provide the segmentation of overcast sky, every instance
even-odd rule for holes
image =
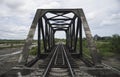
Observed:
[[[36,11],[36,9],[41,8],[77,8],[83,8],[84,11],[90,27],[91,31],[93,35],[97,34],[101,36],[110,36],[114,34],[120,34],[120,0],[0,0],[0,35],[0,39],[24,39],[26,38],[32,21]],[[64,37],[62,32],[59,32],[55,35],[58,37]]]

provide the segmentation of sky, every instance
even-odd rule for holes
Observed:
[[[114,34],[120,34],[120,0],[0,0],[0,10],[1,8],[0,15],[0,39],[24,39],[26,38],[30,27],[34,16],[37,8],[38,9],[43,8],[43,9],[47,8],[82,8],[84,11],[86,17],[93,36],[96,34],[97,34],[100,36],[111,36]],[[63,32],[58,32],[55,34],[57,38],[63,38],[65,37],[65,33]],[[36,38],[37,35],[36,34],[34,38]]]

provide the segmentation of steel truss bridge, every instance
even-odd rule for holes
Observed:
[[[103,63],[102,62],[99,53],[98,49],[97,49],[91,34],[91,32],[84,13],[82,9],[38,9],[36,12],[36,13],[31,26],[26,40],[21,54],[20,55],[19,60],[17,66],[13,65],[15,66],[10,70],[15,72],[16,74],[15,70],[19,71],[19,73],[17,72],[18,75],[22,77],[23,74],[23,77],[120,77],[120,72],[117,70]],[[36,28],[37,30],[38,37],[37,44],[37,55],[33,59],[29,60],[29,54],[30,48],[32,44],[33,38],[35,34]],[[55,33],[58,31],[63,31],[65,32],[66,40],[65,42],[61,42],[61,41],[57,43],[55,41]],[[84,31],[86,38],[90,55],[86,55],[83,50],[82,35],[83,34],[82,32]],[[10,73],[2,73],[1,77],[2,76],[7,77],[12,77]],[[29,72],[28,74],[25,74],[21,71],[25,71],[25,70]],[[40,62],[41,58],[44,61]],[[37,65],[37,68],[34,68],[35,65]],[[12,75],[14,75],[13,72]],[[16,75],[15,75],[16,77],[18,76]],[[42,46],[43,44],[43,48]]]

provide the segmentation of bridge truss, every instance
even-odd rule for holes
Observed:
[[[89,51],[91,55],[89,55],[93,58],[91,59],[93,64],[96,65],[97,65],[101,64],[101,60],[97,49],[93,40],[89,26],[87,22],[86,18],[82,9],[38,9],[35,15],[34,19],[30,28],[30,30],[25,43],[21,57],[20,62],[24,64],[32,65],[40,59],[43,55],[41,52],[41,40],[43,40],[44,50],[45,53],[50,52],[51,50],[55,45],[55,35],[56,31],[65,31],[66,35],[66,45],[70,51],[76,53],[76,57],[77,56],[84,60],[83,54],[82,39],[82,27],[85,33],[88,45]],[[29,55],[30,47],[32,43],[35,32],[35,31],[38,26],[38,49],[36,58],[29,62],[27,62],[28,57]],[[79,47],[77,49],[77,43],[79,43]],[[79,53],[76,52],[79,51]]]

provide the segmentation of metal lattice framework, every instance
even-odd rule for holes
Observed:
[[[42,37],[44,48],[44,52],[50,52],[53,46],[54,48],[55,44],[55,38],[54,36],[56,31],[65,31],[66,35],[66,45],[71,52],[75,52],[75,54],[78,49],[79,53],[76,53],[80,56],[78,57],[83,57],[82,40],[82,27],[83,27],[86,37],[89,48],[89,52],[90,51],[93,63],[96,65],[101,63],[101,61],[99,57],[98,52],[95,45],[92,37],[91,32],[86,19],[84,13],[82,9],[38,9],[35,15],[34,19],[30,28],[29,34],[28,35],[24,46],[23,51],[20,58],[20,62],[24,64],[28,63],[28,65],[32,65],[37,61],[39,60],[42,54],[41,53],[41,39]],[[36,28],[38,25],[38,49],[36,58],[29,62],[27,62],[27,61],[29,54],[30,47],[32,43],[33,37],[35,33]],[[78,41],[79,43],[79,49],[76,48]]]

